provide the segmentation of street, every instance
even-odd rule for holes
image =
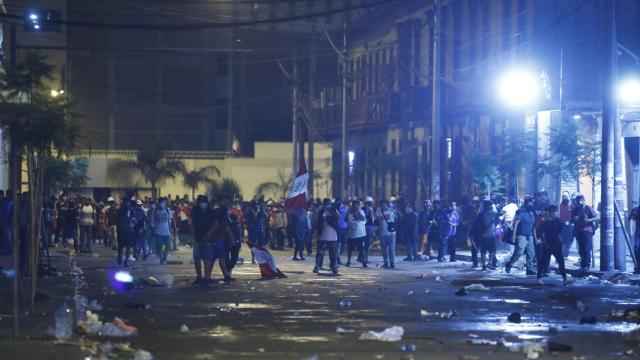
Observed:
[[[518,269],[507,275],[501,270],[491,273],[470,269],[470,263],[398,262],[397,270],[381,270],[381,259],[374,257],[375,265],[367,269],[341,267],[341,277],[312,274],[312,256],[303,262],[290,261],[289,252],[274,251],[280,269],[287,275],[288,279],[260,281],[258,266],[250,264],[250,255],[245,247],[242,254],[246,262],[233,273],[237,280],[230,286],[215,284],[205,287],[193,287],[194,272],[190,263],[190,249],[184,248],[171,254],[171,258],[184,264],[159,265],[153,256],[145,262],[136,262],[128,270],[135,279],[150,276],[166,281],[172,275],[172,287],[140,285],[129,291],[118,291],[110,279],[117,270],[111,251],[96,246],[98,256],[80,255],[77,263],[83,270],[87,286],[81,285],[78,293],[101,304],[104,309],[96,311],[102,321],[110,321],[116,316],[139,329],[139,335],[127,337],[82,336],[76,333],[70,340],[57,341],[46,334],[46,328],[53,325],[53,312],[75,291],[67,269],[58,268],[65,276],[43,279],[37,309],[42,312],[23,323],[20,341],[13,343],[10,339],[12,322],[10,296],[1,297],[0,348],[5,359],[78,359],[92,355],[96,359],[105,354],[99,344],[129,342],[131,350],[109,350],[110,356],[120,359],[134,358],[134,350],[143,349],[159,359],[514,359],[527,357],[518,344],[548,340],[572,346],[573,351],[554,354],[557,359],[637,358],[638,341],[626,341],[622,333],[637,328],[635,323],[609,319],[610,311],[640,307],[638,279],[628,275],[619,278],[622,284],[616,284],[593,277],[577,280],[569,286],[562,285],[560,276],[552,274],[542,287]],[[390,342],[358,340],[361,334],[370,330],[380,331],[395,325],[403,326],[402,341]],[[465,296],[453,295],[469,284],[485,284],[489,289],[485,291],[468,290]],[[69,260],[63,250],[59,248],[54,251],[56,264]],[[506,317],[515,312],[521,313],[522,323],[508,322]],[[597,318],[596,324],[580,324],[580,318],[593,315]],[[10,294],[10,282],[5,278],[2,283],[2,294]],[[548,347],[543,344],[542,358],[549,357]],[[586,305],[584,313],[576,305],[578,301]],[[214,276],[219,279],[220,273],[216,266]],[[189,331],[181,332],[181,325],[186,325]],[[338,327],[345,331],[341,334],[335,332]]]

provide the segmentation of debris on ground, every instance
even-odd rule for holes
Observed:
[[[345,329],[343,328],[338,326],[336,329],[336,333],[339,334],[353,333],[354,331],[355,330]]]
[[[53,336],[57,339],[67,339],[71,337],[73,333],[73,316],[71,313],[71,309],[68,305],[68,303],[66,303],[56,311],[54,315],[54,326],[48,329],[48,333]]]
[[[147,351],[140,349],[134,353],[133,360],[152,360],[154,359],[151,353]]]
[[[412,344],[407,344],[409,345],[404,345],[401,347],[402,351],[408,352],[412,352],[416,351],[416,346]]]
[[[125,323],[121,318],[115,317],[112,322],[108,322],[103,324],[100,330],[100,335],[107,336],[111,336],[120,337],[138,335],[138,329]]]
[[[507,318],[508,321],[514,323],[521,323],[522,317],[521,319],[521,314],[518,312],[514,312],[510,314],[509,315]]]
[[[585,313],[588,309],[588,306],[583,302],[579,300],[576,303],[576,307],[581,313]]]
[[[88,309],[85,314],[84,319],[77,322],[78,328],[80,332],[91,335],[99,333],[103,327],[103,323],[99,320],[99,316]]]
[[[414,294],[415,293],[411,290],[410,289],[407,293],[407,296],[410,296]]]
[[[585,316],[580,318],[580,324],[596,324],[597,320],[597,317],[592,315],[593,316]]]
[[[468,295],[468,293],[466,289],[464,288],[459,289],[457,292],[455,292],[456,297],[457,296],[464,296]]]
[[[361,334],[358,340],[371,340],[385,342],[393,342],[402,340],[402,336],[404,335],[404,331],[403,327],[399,326],[394,326],[389,328],[388,328],[381,332],[369,331]]]
[[[352,306],[352,302],[348,300],[341,300],[339,303],[340,306],[344,308],[347,308]]]
[[[444,312],[440,314],[440,317],[443,319],[449,319],[452,317],[459,315],[458,311],[454,310],[449,310],[448,312]]]
[[[475,283],[464,287],[465,290],[470,291],[486,291],[490,290],[490,288],[482,284],[478,283]]]
[[[568,352],[572,351],[572,346],[557,342],[550,340],[549,340],[547,344],[548,348],[550,352]]]
[[[163,285],[170,288],[171,287],[173,286],[174,282],[174,278],[173,276],[169,274],[165,274],[160,279]]]
[[[184,324],[182,325],[181,325],[180,329],[179,329],[181,333],[186,333],[190,331],[189,327],[185,324]]]
[[[436,282],[441,282],[442,280],[443,279],[439,276],[438,275],[435,279]]]
[[[545,341],[537,342],[539,343],[526,341],[521,343],[512,343],[507,347],[510,351],[515,352],[521,352],[525,354],[528,359],[536,359],[540,357],[540,355],[544,354],[544,349]]]

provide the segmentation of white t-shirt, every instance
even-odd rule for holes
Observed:
[[[83,205],[80,210],[80,213],[79,224],[85,226],[89,226],[93,225],[94,222],[93,217],[95,213],[95,212],[94,208],[90,205]]]
[[[514,219],[519,206],[514,203],[510,203],[504,206],[503,206],[502,210],[504,214],[503,216],[505,221],[508,222],[512,222]]]
[[[326,219],[330,216],[324,212],[323,217],[323,227],[321,232],[319,236],[318,235],[318,240],[325,241],[337,241],[338,237],[336,229],[331,226]]]

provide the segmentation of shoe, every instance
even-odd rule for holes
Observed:
[[[544,283],[542,279],[540,278],[539,277],[536,281],[536,284],[540,285],[544,285]]]
[[[487,268],[493,271],[497,270],[496,269],[496,266],[495,266],[491,264],[490,264],[486,266]]]
[[[564,279],[563,280],[563,284],[565,285],[569,285],[575,282],[574,281],[574,280],[566,278]]]
[[[506,273],[510,273],[511,271],[511,267],[512,269],[511,263],[507,263],[505,267],[505,271]]]
[[[125,267],[129,267],[129,265],[127,261],[125,260],[124,264],[122,265]]]
[[[348,267],[350,267],[351,263],[349,262],[347,262],[345,266]]]
[[[368,267],[367,263],[363,263],[362,266],[364,268],[368,268]]]
[[[391,263],[389,267],[391,268],[389,269],[395,269],[395,267],[394,263]]]
[[[134,256],[129,256],[128,261],[136,261],[136,258],[132,257]]]
[[[383,268],[388,269],[389,267],[388,263],[384,263],[383,266]]]
[[[445,261],[444,258],[437,258],[437,261],[440,262],[444,262]]]
[[[338,269],[336,268],[334,269],[332,269],[332,273],[333,275],[338,276],[339,274]]]
[[[457,262],[457,260],[455,259],[450,259],[449,262]]]
[[[196,278],[196,279],[192,284],[192,285],[197,286],[201,285],[202,283],[203,285],[203,279],[201,278]]]
[[[315,268],[314,266],[313,273],[319,274],[320,272],[319,268],[316,266]]]
[[[526,275],[537,275],[537,272],[528,270],[526,271]]]
[[[304,257],[300,257],[300,261],[304,261],[307,259]]]
[[[487,268],[484,264],[482,267],[482,271],[486,271],[487,269]]]
[[[292,260],[295,261],[300,261],[300,259],[296,257],[293,257]]]
[[[122,260],[119,256],[117,259],[117,263],[120,267],[122,264]]]
[[[402,260],[404,261],[412,261],[412,258],[411,257],[407,257]]]
[[[476,269],[480,266],[477,264],[472,264],[471,268],[474,269]]]

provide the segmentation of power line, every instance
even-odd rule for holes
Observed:
[[[233,22],[211,22],[187,24],[125,24],[101,22],[96,22],[65,20],[52,20],[52,23],[61,25],[107,29],[120,30],[144,30],[167,31],[191,31],[218,28],[230,28],[282,23],[306,19],[331,15],[355,10],[367,8],[399,2],[401,0],[382,0],[374,2],[350,6],[310,13],[276,18],[257,19]],[[19,19],[24,19],[22,15],[0,13],[0,18]]]

